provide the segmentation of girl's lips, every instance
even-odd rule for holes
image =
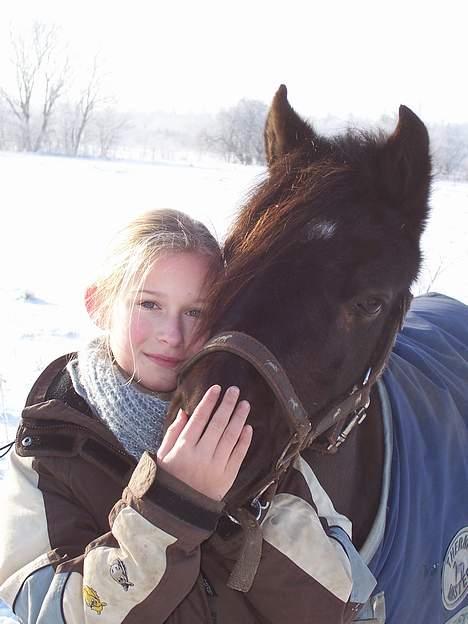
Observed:
[[[178,367],[184,360],[172,358],[154,354],[145,354],[149,359],[157,364],[166,368],[170,368],[172,369]]]

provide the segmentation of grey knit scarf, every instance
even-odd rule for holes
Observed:
[[[162,440],[163,427],[169,401],[163,399],[156,394],[145,389],[125,377],[116,365],[111,362],[102,338],[93,341],[84,349],[79,351],[78,357],[70,362],[67,367],[75,390],[88,404],[94,413],[106,424],[128,453],[138,460],[144,451],[156,452]]]

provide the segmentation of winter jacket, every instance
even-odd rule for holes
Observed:
[[[351,543],[350,521],[336,512],[305,458],[299,457],[282,482],[262,523],[263,540],[261,561],[251,589],[246,594],[227,587],[227,581],[241,548],[242,531],[222,514],[224,504],[207,498],[157,467],[155,457],[145,452],[137,465],[73,389],[66,367],[69,356],[54,361],[41,375],[28,396],[12,454],[8,478],[2,487],[0,563],[0,595],[24,622],[42,624],[135,623],[232,624],[304,622],[312,624],[338,624],[352,621],[376,583]]]

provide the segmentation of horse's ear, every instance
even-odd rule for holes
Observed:
[[[292,151],[304,143],[308,143],[316,147],[317,137],[311,126],[302,119],[299,116],[290,105],[287,98],[287,89],[285,85],[281,85],[275,95],[272,102],[267,118],[264,132],[265,148],[266,156],[269,167],[279,158]]]
[[[386,189],[389,194],[399,200],[410,200],[427,196],[430,180],[431,166],[429,148],[429,136],[425,124],[408,107],[401,105],[399,109],[399,121],[394,133],[388,138],[383,153],[382,172]]]

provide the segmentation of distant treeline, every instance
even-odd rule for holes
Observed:
[[[198,160],[211,156],[242,164],[264,164],[263,129],[268,106],[259,100],[241,99],[236,105],[212,115],[203,114],[179,114],[162,112],[129,114],[120,111],[117,100],[105,92],[104,74],[97,57],[79,81],[64,50],[64,43],[57,28],[34,21],[27,36],[11,33],[10,81],[0,77],[0,150],[36,152],[40,153],[103,158],[126,158],[149,161],[172,160]],[[468,124],[431,124],[429,128],[432,145],[434,174],[448,178],[468,180]],[[370,124],[365,120],[328,118],[312,120],[318,131],[328,134],[341,131],[348,126],[364,127]],[[395,127],[395,119],[384,116],[374,125],[390,131]]]
[[[73,114],[68,103],[57,107],[39,144],[36,139],[40,126],[40,120],[31,115],[29,131],[33,139],[27,144],[23,125],[4,105],[0,104],[0,150],[17,151],[34,151],[38,153],[114,159],[123,158],[148,161],[197,161],[209,157],[219,158],[228,162],[244,164],[264,164],[263,130],[267,109],[267,104],[254,100],[242,99],[237,105],[213,115],[201,114],[179,114],[163,112],[128,114],[120,112],[117,108],[109,106],[95,110],[82,129],[79,142],[75,139],[76,133]],[[457,180],[468,180],[468,124],[429,124],[433,157],[434,175]],[[328,118],[312,120],[318,131],[329,135],[349,127],[362,127],[370,124],[364,120]],[[385,117],[372,125],[391,131],[397,121]]]

